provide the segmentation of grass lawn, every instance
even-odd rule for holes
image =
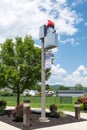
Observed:
[[[72,103],[73,104],[60,104],[60,102],[59,97],[46,97],[46,108],[49,108],[50,105],[55,104],[56,104],[59,110],[65,110],[74,111],[74,104],[77,99],[78,98],[73,98]],[[36,108],[42,107],[41,106],[41,97],[36,96],[36,97],[22,96],[21,95],[20,101],[22,104],[24,100],[29,99],[31,103],[31,107]],[[5,100],[7,102],[7,106],[16,106],[16,96],[9,96],[5,97],[0,97],[0,100]]]

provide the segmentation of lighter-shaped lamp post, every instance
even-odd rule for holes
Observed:
[[[31,125],[30,120],[30,100],[24,100],[23,115],[23,124],[25,127],[29,127]]]
[[[46,99],[45,86],[46,88],[45,83],[45,48],[47,50],[51,49],[55,47],[57,47],[58,38],[55,30],[54,29],[54,22],[53,22],[49,20],[48,19],[48,24],[46,25],[41,26],[39,32],[39,36],[41,40],[42,44],[42,55],[41,53],[42,57],[41,55],[42,59],[41,62],[42,66],[42,70],[41,73],[42,71],[41,75],[42,87],[42,92],[41,107],[41,117],[39,118],[40,122],[48,122],[49,121],[47,117],[46,119],[46,114],[45,110],[46,106]],[[49,42],[49,45],[46,43]]]

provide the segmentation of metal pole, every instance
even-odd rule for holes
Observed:
[[[49,121],[47,117],[46,119],[45,107],[46,109],[46,100],[45,87],[45,57],[44,53],[45,55],[44,46],[44,39],[45,38],[41,39],[42,45],[42,55],[41,53],[42,57],[42,72],[41,76],[42,84],[42,94],[41,107],[41,115],[40,122],[48,122]]]

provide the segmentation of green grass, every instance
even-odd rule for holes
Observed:
[[[77,99],[78,98],[73,98],[73,100],[72,104],[60,104],[60,102],[59,97],[46,97],[46,108],[49,108],[50,105],[55,104],[56,104],[59,110],[64,110],[69,111],[67,110],[71,111],[74,111],[74,104]],[[30,103],[31,107],[36,108],[41,107],[41,97],[36,97],[38,96],[34,97],[30,97],[26,96],[26,97],[21,96],[20,101],[20,103],[23,103],[24,100],[29,99],[30,101]],[[9,96],[5,97],[0,97],[0,100],[5,100],[7,102],[7,106],[16,106],[16,96]]]

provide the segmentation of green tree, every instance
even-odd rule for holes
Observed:
[[[38,90],[38,92],[41,92],[41,85],[40,84],[36,84],[33,89],[34,90]]]
[[[3,84],[4,82],[6,83],[1,85],[13,87],[11,88],[14,89],[17,94],[17,106],[20,102],[20,92],[24,90],[26,88],[30,89],[36,84],[41,81],[41,49],[37,47],[34,46],[34,41],[33,41],[31,36],[27,36],[23,39],[20,37],[16,37],[14,43],[12,39],[8,39],[1,45],[0,54],[0,63],[1,67],[3,64],[3,70],[2,75],[0,73],[0,80],[2,76],[2,82]],[[47,74],[47,78],[48,78],[50,74],[48,72]],[[0,70],[1,72],[1,68]],[[0,81],[1,83],[1,79]]]
[[[46,86],[46,90],[51,91],[53,91],[53,89],[48,83]]]
[[[67,87],[63,85],[62,85],[60,86],[59,86],[58,90],[69,90],[69,87]]]
[[[76,84],[75,86],[75,90],[83,90],[84,88],[82,84]]]
[[[5,68],[4,70],[5,66],[0,63],[0,88],[3,87],[3,88],[8,85],[7,84],[5,81]]]

